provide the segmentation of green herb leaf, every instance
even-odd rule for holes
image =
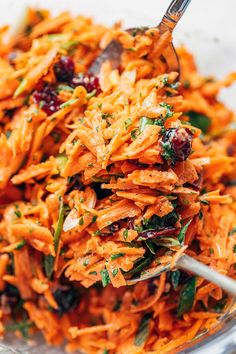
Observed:
[[[118,273],[118,269],[116,268],[112,270],[112,274],[114,278]]]
[[[154,256],[156,252],[155,253],[154,246],[151,240],[146,240],[145,243],[149,250]]]
[[[66,155],[58,155],[56,158],[56,162],[59,172],[62,173],[64,171],[65,167],[66,164],[68,159]]]
[[[22,241],[21,240],[15,248],[15,250],[19,250],[23,248],[26,244],[26,242],[27,241],[23,240]]]
[[[194,111],[190,111],[186,113],[189,117],[189,121],[191,125],[200,129],[205,134],[207,133],[211,125],[211,121],[210,121],[209,117],[206,116],[197,112]]]
[[[111,255],[110,259],[111,257],[111,260],[114,260],[121,257],[125,256],[125,253],[119,253]]]
[[[11,324],[5,326],[6,331],[15,331],[19,330],[23,337],[23,338],[28,339],[29,337],[29,332],[28,334],[29,329],[33,326],[33,322],[29,322],[24,321],[20,322]]]
[[[132,124],[132,120],[129,118],[123,123],[125,123],[125,127],[126,129]]]
[[[234,227],[229,231],[228,236],[231,236],[236,233],[236,226]]]
[[[97,275],[97,272],[95,271],[90,271],[89,274],[92,275]]]
[[[73,98],[69,100],[60,105],[60,109],[62,109],[68,107],[72,105],[79,100],[77,98]]]
[[[140,133],[142,133],[147,125],[154,125],[154,119],[150,119],[150,118],[143,116],[145,117],[141,117],[139,123],[139,129]]]
[[[110,283],[110,279],[109,274],[106,268],[100,271],[102,283],[103,287],[105,287]]]
[[[75,47],[80,43],[78,40],[70,40],[72,41],[64,42],[65,43],[61,44],[61,48],[67,51],[70,50]]]
[[[122,302],[119,298],[114,305],[112,310],[114,311],[118,311],[120,309]]]
[[[126,242],[128,235],[128,231],[126,228],[123,232],[123,237]]]
[[[56,92],[59,93],[62,91],[67,91],[73,93],[74,89],[70,86],[64,84],[60,84],[56,89]]]
[[[53,273],[54,261],[54,257],[51,255],[46,255],[44,258],[44,265],[45,273],[48,279],[51,279]]]
[[[217,303],[213,308],[214,312],[220,313],[223,312],[224,309],[227,303],[228,298],[226,294],[221,300],[217,301]]]
[[[188,228],[192,221],[192,219],[188,221],[181,229],[178,235],[178,239],[180,244],[183,244],[184,242],[186,233]]]
[[[124,274],[128,275],[135,275],[140,273],[146,269],[152,262],[154,258],[155,257],[151,254],[148,256],[146,256],[135,262],[134,263],[134,267],[129,271]]]
[[[178,270],[171,272],[171,282],[174,289],[175,290],[176,290],[179,284],[180,276],[180,271]]]
[[[144,315],[139,325],[138,331],[137,332],[134,343],[137,346],[142,346],[146,341],[149,335],[150,326],[150,322],[152,315],[151,313],[148,313]]]
[[[57,226],[55,230],[54,237],[54,243],[55,251],[57,251],[60,237],[62,231],[64,219],[64,208],[63,199],[61,196],[59,206],[59,214]]]
[[[20,218],[22,215],[21,211],[19,210],[15,210],[14,212],[17,217]]]
[[[197,278],[193,277],[187,281],[184,285],[180,292],[179,304],[178,305],[177,316],[180,317],[185,313],[190,311],[191,310],[194,303],[195,294],[196,290],[196,279]]]
[[[59,214],[57,226],[54,233],[54,247],[56,252],[57,252],[59,241],[63,226],[64,218],[64,209],[63,200],[64,199],[60,198],[59,209]],[[46,275],[48,279],[51,279],[53,272],[55,257],[51,255],[48,255],[44,257],[44,266]]]
[[[153,240],[153,241],[156,245],[163,246],[168,248],[169,247],[176,247],[180,246],[180,244],[178,240],[178,239],[173,238],[169,237],[158,237],[158,238]]]

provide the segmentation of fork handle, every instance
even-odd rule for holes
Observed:
[[[202,277],[215,284],[226,291],[226,292],[231,294],[232,296],[236,297],[236,281],[233,279],[220,273],[217,271],[187,255],[183,255],[177,260],[176,264],[176,268],[185,270]]]
[[[164,15],[160,24],[158,27],[162,27],[163,29],[168,30],[172,32],[178,22],[184,13],[188,6],[191,0],[173,0],[170,5],[166,11],[165,15]]]

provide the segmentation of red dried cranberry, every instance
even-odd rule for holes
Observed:
[[[91,73],[87,73],[85,74],[81,73],[73,78],[71,82],[72,87],[83,86],[86,90],[89,93],[95,90],[96,90],[96,94],[98,94],[102,91],[101,90],[98,77]]]
[[[165,160],[169,163],[174,164],[177,162],[181,162],[187,159],[191,152],[192,146],[193,134],[191,130],[187,128],[171,128],[166,131],[162,138],[162,155]]]
[[[57,81],[62,82],[68,82],[73,79],[75,67],[73,59],[69,56],[61,56],[59,60],[54,66],[54,71]]]
[[[47,86],[42,86],[35,90],[33,94],[33,98],[35,102],[35,103],[39,104],[40,108],[41,108],[49,115],[53,114],[54,113],[59,110],[61,102],[60,101],[52,85],[45,85]]]

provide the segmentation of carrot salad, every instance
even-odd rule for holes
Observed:
[[[184,252],[224,274],[236,277],[236,126],[234,113],[218,100],[218,91],[236,81],[236,72],[221,80],[201,76],[198,72],[193,58],[184,47],[178,49],[181,67],[181,79],[176,72],[169,72],[162,54],[172,40],[169,33],[160,34],[158,29],[141,29],[130,34],[122,31],[119,23],[110,28],[93,23],[90,18],[71,16],[67,11],[53,18],[47,10],[28,9],[27,22],[14,36],[6,25],[0,29],[0,151],[0,333],[13,332],[26,340],[39,330],[50,345],[65,345],[68,353],[81,349],[84,353],[115,354],[172,353],[201,333],[213,327],[232,301],[220,288],[203,279],[175,269],[175,261]],[[88,71],[91,64],[112,39],[118,40],[124,48],[119,70],[112,68],[109,62],[103,64],[97,77]],[[128,287],[126,280],[170,263],[172,270],[156,278]]]

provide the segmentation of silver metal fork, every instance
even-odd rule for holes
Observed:
[[[122,45],[116,40],[112,40],[99,56],[98,56],[89,69],[89,73],[98,74],[100,71],[101,67],[104,62],[109,61],[113,69],[115,69],[119,67],[121,59],[121,55],[123,51]],[[184,13],[191,0],[173,0],[167,10],[160,23],[157,27],[162,34],[168,31],[172,33],[172,32],[180,19]],[[173,45],[171,42],[170,44],[165,50],[162,54],[167,64],[168,72],[180,72],[179,60]],[[137,27],[136,28],[132,28],[125,30],[130,34],[134,33],[138,33],[144,30]]]

